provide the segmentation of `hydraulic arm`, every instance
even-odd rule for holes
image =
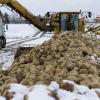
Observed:
[[[0,0],[0,4],[9,6],[11,9],[15,10],[18,14],[26,19],[32,24],[40,30],[42,31],[46,31],[47,30],[46,23],[47,22],[46,18],[42,19],[36,16],[35,16],[31,13],[23,6],[15,0]]]

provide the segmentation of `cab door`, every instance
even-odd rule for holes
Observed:
[[[68,20],[66,15],[64,14],[62,14],[61,17],[61,32],[67,31],[67,27],[68,25],[67,20]]]

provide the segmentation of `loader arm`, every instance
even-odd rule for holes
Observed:
[[[42,31],[46,31],[47,29],[46,24],[46,20],[47,22],[46,18],[43,18],[42,20],[38,17],[34,15],[30,12],[23,6],[18,2],[15,0],[0,0],[0,4],[5,5],[6,5],[15,11],[21,16],[23,17],[36,27],[40,30]]]

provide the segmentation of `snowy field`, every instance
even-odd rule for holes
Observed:
[[[7,46],[12,46],[16,47],[17,44],[19,46],[24,45],[25,47],[25,44],[31,46],[29,45],[34,45],[32,46],[40,44],[52,37],[52,34],[44,34],[34,27],[26,24],[15,24],[17,25],[13,24],[9,24],[11,25],[8,25],[8,31],[6,33],[7,42]]]
[[[8,27],[8,31],[6,31],[6,34],[7,38],[13,38],[17,39],[22,38],[33,36],[35,32],[36,33],[38,30],[36,28],[30,25],[26,24],[15,24],[17,25],[13,24],[9,24]]]
[[[14,54],[16,54],[12,51],[11,51],[7,50],[9,51],[0,50],[0,67],[3,67],[0,69],[6,70],[11,66],[13,61],[14,61]]]

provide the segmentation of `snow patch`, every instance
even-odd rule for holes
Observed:
[[[0,95],[0,100],[6,100],[6,98],[1,96]]]
[[[98,40],[99,38],[100,40],[100,35],[96,35]]]
[[[55,82],[54,81],[52,82],[51,83],[48,87],[49,90],[53,91],[57,91],[59,89],[59,85]]]
[[[73,92],[62,89],[59,87],[59,83],[58,85],[57,83],[53,81],[49,86],[45,85],[36,85],[29,87],[24,86],[19,84],[12,84],[11,83],[9,92],[11,93],[15,93],[13,98],[10,100],[24,100],[25,95],[28,99],[29,100],[55,100],[55,97],[54,97],[50,95],[49,94],[53,91],[55,91],[57,94],[57,98],[58,96],[59,100],[100,100],[100,98],[97,96],[96,91],[100,92],[100,89],[89,89],[88,87],[84,86],[77,85],[77,84],[71,81],[64,80],[64,83],[69,83],[73,85],[74,85],[74,90]],[[0,97],[0,100],[7,100],[3,97]]]
[[[28,24],[8,24],[8,29],[5,34],[6,34],[6,37],[9,38],[17,38],[15,39],[23,38],[27,37],[32,36],[39,30],[37,29],[36,28],[31,26]]]
[[[1,50],[0,53],[0,66],[2,70],[7,70],[12,64],[14,60],[14,55],[12,51],[5,51]]]
[[[31,92],[29,92],[28,96],[28,100],[56,100],[54,98],[49,96],[48,93],[49,95],[49,91],[47,90],[47,86],[43,85],[38,85],[34,86],[34,87]]]
[[[20,84],[11,84],[9,92],[11,93],[15,93],[18,94],[16,93],[20,94],[24,94],[24,95],[28,93],[29,89],[27,87]]]

